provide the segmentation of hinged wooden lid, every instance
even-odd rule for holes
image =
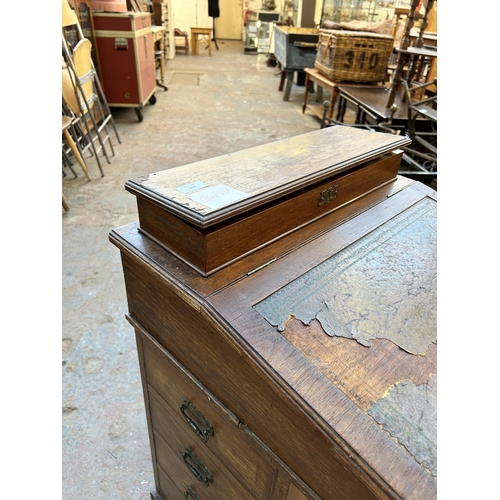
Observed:
[[[169,213],[201,229],[215,225],[333,176],[380,157],[410,142],[407,137],[378,133],[341,126],[335,126],[322,129],[287,139],[274,142],[237,152],[142,176],[128,181],[124,186],[128,191],[157,205]]]

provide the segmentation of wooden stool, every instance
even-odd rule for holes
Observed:
[[[208,36],[208,48],[209,56],[211,56],[212,36],[212,28],[207,28],[191,27],[191,51],[192,55],[198,55],[199,44],[198,37],[200,35],[204,36]]]
[[[175,38],[183,38],[185,43],[181,46],[175,45],[176,50],[180,49],[185,50],[185,54],[188,55],[189,51],[188,33],[180,30],[181,29],[175,28],[174,35]]]

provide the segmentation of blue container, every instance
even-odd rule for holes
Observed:
[[[302,70],[305,68],[314,68],[317,46],[319,39],[319,33],[317,29],[285,26],[275,26],[275,49],[274,53],[275,57],[284,70]]]

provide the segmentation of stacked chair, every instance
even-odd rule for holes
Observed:
[[[68,158],[68,148],[82,167],[89,180],[92,180],[84,158],[87,151],[95,158],[102,177],[104,173],[101,161],[101,156],[105,158],[109,165],[111,156],[115,155],[109,128],[112,128],[118,142],[122,143],[112,116],[91,56],[92,43],[84,37],[76,15],[66,0],[62,0],[63,14],[62,27],[75,25],[80,38],[74,47],[67,43],[63,32],[62,41],[62,87],[63,131],[67,149],[62,151],[66,156],[66,165]]]

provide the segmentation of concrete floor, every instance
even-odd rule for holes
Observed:
[[[115,153],[109,165],[102,159],[105,176],[101,178],[95,159],[87,159],[93,180],[89,182],[77,164],[74,168],[78,174],[76,180],[67,168],[67,176],[62,178],[62,189],[71,210],[62,213],[62,470],[62,499],[67,500],[148,499],[154,483],[134,333],[125,318],[127,306],[119,252],[108,240],[109,230],[137,219],[136,198],[124,190],[124,184],[130,178],[309,132],[319,128],[319,120],[311,114],[302,114],[303,87],[294,85],[288,102],[283,101],[283,93],[278,91],[279,77],[275,68],[266,65],[267,55],[245,55],[243,42],[218,40],[219,50],[213,49],[211,58],[202,43],[200,56],[178,54],[175,59],[167,61],[165,79],[169,90],[157,89],[157,103],[143,108],[144,120],[139,122],[133,109],[124,108],[112,109],[122,144],[112,135]],[[192,85],[193,73],[199,73],[199,85]]]

